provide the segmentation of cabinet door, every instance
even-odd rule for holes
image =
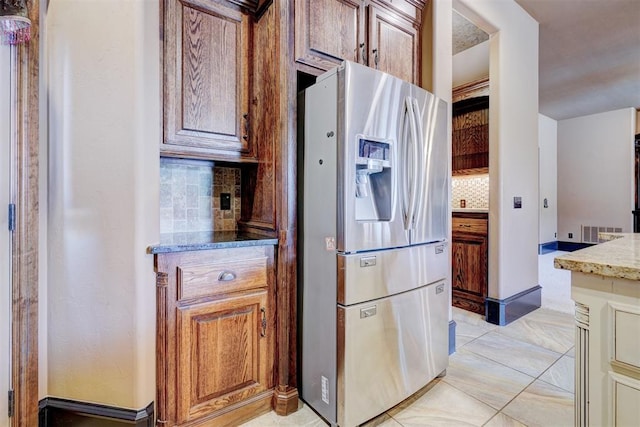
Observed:
[[[177,355],[176,359],[178,378],[176,397],[178,406],[177,415],[178,423],[184,423],[246,399],[271,387],[273,372],[268,356],[268,340],[266,335],[273,332],[266,329],[267,321],[267,290],[254,293],[234,296],[225,299],[178,307],[177,312]]]
[[[362,32],[362,2],[358,0],[295,0],[295,49],[296,61],[323,70],[327,70],[341,63],[341,60],[362,61],[359,45]]]
[[[370,67],[376,68],[412,83],[419,84],[420,80],[419,71],[420,54],[419,31],[409,22],[371,3],[368,7],[368,54],[369,58],[368,63]]]
[[[477,234],[458,234],[454,233],[452,239],[452,275],[453,305],[471,311],[482,314],[485,312],[484,305],[487,294],[487,240],[486,236]]]
[[[164,129],[162,151],[169,153],[204,155],[237,156],[237,152],[248,152],[248,110],[250,29],[248,15],[241,13],[238,7],[212,1],[166,0],[164,14]]]
[[[489,164],[489,110],[486,108],[480,110],[454,116],[452,120],[452,171],[457,172],[472,169],[488,168]]]

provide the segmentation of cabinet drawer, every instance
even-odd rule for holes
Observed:
[[[231,261],[227,260],[198,265],[186,266],[179,266],[177,271],[178,293],[178,299],[183,300],[259,288],[267,286],[267,257],[257,257],[259,258],[244,259]]]
[[[487,235],[488,231],[488,221],[484,219],[468,218],[462,218],[452,217],[452,233],[470,233]]]

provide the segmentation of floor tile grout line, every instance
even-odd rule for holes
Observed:
[[[570,351],[570,349],[565,351],[557,351],[553,349],[545,347],[541,345],[531,342],[525,341],[526,343],[537,346],[556,353],[563,355],[566,351]],[[506,334],[502,333],[498,330],[496,332],[501,334],[504,337],[511,339],[516,339]],[[574,345],[570,346],[573,347],[574,347]]]
[[[468,397],[496,411],[492,416],[487,422],[497,414],[501,410],[496,410],[494,407],[487,403],[473,396],[472,396],[463,390],[456,386],[452,384],[447,382],[443,379],[446,383],[446,384],[464,394]]]
[[[511,415],[502,412],[505,408],[532,385],[537,381],[541,381],[547,384],[572,394],[575,399],[575,393],[566,390],[556,385],[548,383],[540,378],[552,365],[558,362],[556,360],[549,368],[539,375],[537,377],[515,396],[500,409],[499,412],[514,419],[519,422],[526,425],[525,422]],[[564,355],[560,356],[563,357]]]
[[[501,365],[517,372],[521,373],[530,377],[537,378],[526,372],[521,371],[521,370],[505,364],[499,361],[497,361],[479,353],[477,353],[472,349],[471,350],[470,348],[465,350],[472,352],[475,356],[476,355],[485,359]],[[560,356],[551,363],[543,372],[544,373],[559,360],[563,357],[563,355],[559,353],[556,354],[560,354]]]

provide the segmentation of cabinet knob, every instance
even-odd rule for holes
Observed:
[[[360,43],[359,48],[360,46],[361,51],[361,55],[362,63],[365,64],[366,64],[366,54],[365,43]]]
[[[235,279],[236,279],[236,275],[234,272],[228,271],[224,271],[220,273],[218,277],[218,281],[231,281]]]
[[[378,49],[376,48],[377,49],[373,49],[372,52],[374,55],[374,59],[375,69],[378,69],[379,59]]]

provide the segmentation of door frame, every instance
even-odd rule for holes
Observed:
[[[15,46],[15,56],[11,72],[15,74],[15,95],[11,107],[15,113],[14,130],[12,134],[12,169],[11,198],[15,208],[15,227],[11,237],[12,245],[12,322],[11,375],[14,394],[14,404],[11,427],[38,425],[38,303],[39,198],[39,50],[39,0],[29,0],[27,4],[28,8],[28,16],[31,21],[31,41]]]

